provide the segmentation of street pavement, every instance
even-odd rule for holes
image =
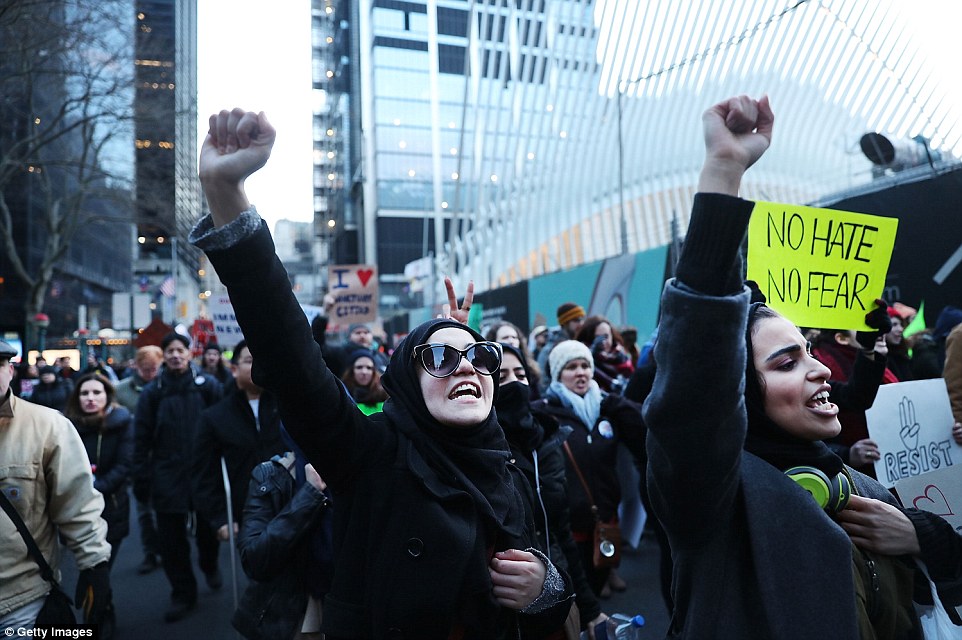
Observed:
[[[622,562],[617,571],[627,584],[626,592],[614,592],[610,598],[601,600],[603,611],[607,614],[620,613],[632,616],[639,614],[645,617],[646,623],[641,636],[644,640],[665,638],[670,619],[661,593],[658,562],[659,552],[657,541],[653,533],[646,531],[643,535],[637,548],[625,547],[622,552]]]
[[[158,569],[146,575],[139,575],[136,570],[142,559],[137,518],[131,517],[131,535],[124,540],[111,574],[117,618],[116,640],[166,640],[170,638],[183,638],[189,640],[237,640],[241,637],[230,624],[234,603],[231,575],[230,556],[227,543],[221,543],[220,564],[224,585],[218,592],[208,588],[196,563],[196,548],[192,548],[195,571],[199,581],[197,608],[184,619],[175,623],[164,623],[163,615],[169,604],[170,589],[162,570]],[[623,552],[620,574],[628,584],[628,589],[601,602],[605,613],[642,614],[647,620],[642,638],[662,639],[669,624],[658,582],[657,545],[653,536],[646,532],[636,549],[626,548]],[[65,588],[72,597],[77,575],[71,552],[64,550],[63,582]],[[242,594],[247,582],[237,558],[236,565],[238,580],[238,597]]]
[[[117,630],[114,640],[167,640],[171,638],[182,638],[186,640],[236,640],[242,637],[231,627],[230,620],[234,610],[234,600],[231,576],[230,556],[227,543],[220,544],[220,568],[224,585],[216,592],[208,587],[197,564],[196,548],[191,540],[195,575],[198,579],[198,606],[184,619],[174,623],[164,622],[163,615],[170,603],[170,588],[162,569],[157,569],[146,575],[137,574],[137,568],[143,559],[139,537],[139,529],[136,517],[131,515],[131,534],[123,541],[111,573],[114,602],[117,613]],[[63,585],[72,597],[77,573],[71,552],[64,550]],[[238,579],[238,598],[242,595],[247,582],[240,565],[239,557],[235,556]]]

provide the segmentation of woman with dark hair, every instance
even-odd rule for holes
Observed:
[[[887,311],[891,321],[891,330],[884,336],[888,349],[888,356],[887,363],[888,367],[900,382],[915,380],[912,366],[911,351],[907,342],[903,335],[905,324],[904,319],[894,307],[889,307]]]
[[[128,410],[117,402],[113,385],[100,373],[88,373],[81,376],[67,402],[65,414],[77,428],[86,449],[94,477],[94,487],[104,496],[105,506],[102,516],[108,526],[107,540],[112,546],[110,565],[114,563],[122,540],[129,534],[129,501],[127,485],[132,466],[133,452],[133,435],[132,416]]]
[[[370,349],[358,349],[350,354],[346,370],[341,378],[358,407],[367,416],[381,411],[384,403],[388,398],[388,394],[381,385],[381,375],[378,371]]]
[[[504,344],[508,344],[516,348],[523,348],[520,346],[526,343],[526,339],[524,334],[519,327],[508,321],[500,320],[491,325],[485,332],[485,339],[490,341]]]
[[[528,341],[523,331],[516,325],[508,321],[501,320],[496,322],[487,329],[484,334],[486,340],[503,344],[508,344],[521,351],[525,356],[527,364],[528,380],[533,400],[539,398],[538,391],[542,373],[528,347]]]
[[[381,413],[365,416],[326,365],[275,251],[267,226],[247,201],[243,181],[266,162],[276,134],[264,115],[235,109],[210,116],[210,129],[201,153],[200,174],[211,212],[193,228],[191,240],[205,250],[231,296],[236,316],[255,358],[254,381],[277,393],[285,427],[333,492],[335,563],[332,586],[324,602],[322,630],[328,640],[355,638],[541,638],[562,626],[570,608],[570,586],[537,547],[531,514],[525,511],[518,487],[524,480],[510,461],[510,450],[493,410],[502,350],[463,324],[472,300],[472,287],[452,318],[433,319],[415,328],[396,348],[381,383],[390,396]],[[450,299],[454,299],[453,286],[447,282]]]
[[[93,372],[80,376],[67,402],[65,414],[75,426],[84,445],[94,478],[94,488],[102,494],[104,499],[104,509],[101,516],[107,524],[107,542],[112,546],[108,567],[112,568],[119,552],[122,540],[129,534],[129,517],[130,509],[127,485],[132,470],[134,445],[133,418],[129,411],[117,402],[114,387],[104,375]],[[105,617],[100,624],[100,637],[107,639],[112,637],[115,624],[115,612],[112,603],[107,606]]]
[[[225,364],[222,349],[217,343],[208,343],[205,348],[201,356],[201,370],[206,373],[212,376],[227,390],[228,384],[233,381],[233,376],[230,370]]]
[[[599,316],[591,316],[585,320],[576,337],[577,340],[588,346],[592,353],[594,365],[594,378],[604,392],[611,393],[622,393],[634,370],[634,363],[625,349],[622,337],[606,318]]]
[[[644,414],[648,428],[649,490],[654,511],[667,532],[673,556],[673,614],[669,638],[719,638],[922,638],[913,602],[931,602],[928,582],[916,572],[916,561],[924,564],[947,605],[958,605],[962,591],[962,540],[946,521],[930,513],[899,507],[890,493],[876,481],[844,465],[822,441],[840,432],[836,405],[829,401],[829,369],[812,357],[805,339],[795,325],[759,302],[750,303],[750,292],[743,284],[739,251],[754,204],[736,197],[743,173],[768,149],[774,119],[766,97],[758,101],[742,96],[714,105],[703,116],[707,153],[676,278],[665,285],[659,335],[655,350],[658,368]]]
[[[555,420],[540,422],[531,413],[530,398],[529,363],[521,350],[509,344],[502,344],[503,352],[499,381],[500,386],[495,406],[499,420],[511,450],[515,465],[521,470],[527,481],[521,493],[538,524],[537,529],[540,546],[557,566],[567,571],[573,581],[580,624],[593,637],[595,625],[607,618],[587,580],[578,548],[572,534],[566,484],[565,459],[563,444],[572,431],[571,426],[562,426]]]

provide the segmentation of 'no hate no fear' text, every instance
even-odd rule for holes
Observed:
[[[813,270],[809,271],[786,267],[776,268],[769,267],[766,285],[768,298],[782,302],[802,302],[809,307],[826,308],[867,309],[873,301],[873,296],[862,297],[870,283],[869,274],[853,269],[859,263],[870,263],[878,227],[866,224],[833,220],[810,220],[810,227],[800,214],[783,212],[779,216],[768,213],[766,229],[767,246],[800,253],[819,259],[834,259],[840,266],[838,271]]]

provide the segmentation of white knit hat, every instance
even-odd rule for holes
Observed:
[[[593,358],[590,349],[581,342],[574,340],[567,340],[557,344],[550,352],[548,360],[550,373],[553,381],[558,381],[561,373],[567,364],[573,360],[580,359],[585,359],[593,371]]]

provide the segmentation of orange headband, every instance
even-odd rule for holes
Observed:
[[[580,305],[576,305],[558,317],[558,322],[562,326],[573,320],[586,316],[585,310]]]

